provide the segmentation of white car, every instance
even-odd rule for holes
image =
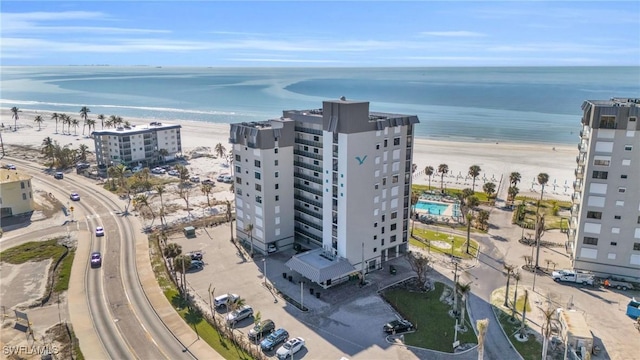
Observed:
[[[104,235],[104,228],[100,226],[98,227],[96,227],[96,236],[99,237],[105,236]]]
[[[74,192],[70,194],[70,199],[74,201],[79,201],[80,199],[80,195],[78,193]]]
[[[200,182],[200,180],[199,176],[192,176],[190,179],[191,182],[198,183]]]
[[[296,337],[291,339],[286,342],[277,350],[276,355],[278,359],[283,359],[292,358],[294,354],[301,350],[305,345],[304,339],[300,337]]]
[[[238,309],[226,315],[226,320],[228,324],[234,325],[240,321],[249,317],[253,316],[253,311],[252,307],[248,305],[244,305]]]
[[[224,182],[225,177],[230,175],[228,174],[224,173],[219,175],[218,176],[216,180],[219,182]]]
[[[167,174],[171,176],[178,176],[181,174],[176,170],[169,170]]]
[[[156,167],[151,170],[151,173],[156,174],[165,174],[166,172],[166,170],[160,167]]]
[[[238,296],[240,295],[228,293],[230,294],[225,294],[215,297],[214,302],[214,304],[216,308],[224,306],[228,306],[228,304],[235,303],[240,297]]]

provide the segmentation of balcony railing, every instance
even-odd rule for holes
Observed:
[[[318,196],[322,196],[322,192],[321,190],[317,190],[299,183],[294,183],[294,188],[297,189],[311,193]]]
[[[584,165],[585,163],[586,158],[586,154],[582,153],[581,154],[581,155],[576,156],[576,161],[578,165]]]
[[[575,191],[580,192],[582,191],[583,183],[582,181],[574,181],[573,183],[573,187]]]
[[[572,203],[575,204],[580,204],[581,202],[581,193],[573,193],[571,199],[572,197]]]
[[[306,151],[298,149],[295,149],[294,152],[295,155],[306,156],[304,157],[312,158],[318,160],[322,160],[322,155],[320,154],[313,153]]]
[[[576,169],[575,169],[574,173],[576,178],[579,179],[583,179],[584,177],[584,167],[580,167]]]
[[[321,142],[315,141],[299,138],[295,138],[295,143],[307,145],[312,146],[318,148],[322,148],[323,146],[323,144]]]
[[[304,202],[317,207],[321,209],[323,205],[322,206],[322,202],[316,201],[306,196],[298,195],[300,194],[295,194],[294,197],[294,199]]]
[[[317,230],[322,231],[322,225],[320,224],[316,224],[303,218],[299,216],[295,216],[294,219],[298,222],[304,224]]]
[[[305,162],[299,161],[294,161],[294,165],[297,166],[310,170],[317,172],[322,173],[322,167],[311,164]]]
[[[304,127],[299,126],[295,126],[295,131],[300,132],[316,135],[323,135],[323,134],[322,130],[315,129]]]

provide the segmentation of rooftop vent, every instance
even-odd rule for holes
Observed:
[[[340,99],[342,101],[346,101],[346,97],[345,96],[341,96]]]

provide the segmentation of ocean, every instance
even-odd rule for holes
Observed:
[[[90,107],[92,116],[148,117],[166,121],[189,120],[219,123],[266,120],[279,117],[285,109],[320,109],[323,100],[345,98],[352,100],[369,101],[371,111],[418,115],[420,122],[415,131],[417,137],[446,140],[575,144],[580,130],[581,105],[584,100],[607,99],[613,97],[640,97],[640,67],[546,67],[416,68],[237,68],[71,66],[67,67],[4,67],[0,68],[0,103],[2,108],[18,107],[22,109],[45,110],[75,114],[84,106]]]

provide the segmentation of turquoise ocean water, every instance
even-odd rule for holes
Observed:
[[[77,115],[81,106],[88,106],[93,116],[100,114],[126,117],[149,117],[168,121],[178,119],[223,123],[264,120],[279,117],[284,109],[311,109],[321,107],[322,101],[344,96],[348,99],[371,101],[371,110],[377,111],[419,115],[421,122],[415,130],[418,137],[448,140],[523,142],[539,142],[559,144],[575,144],[580,127],[581,105],[584,99],[607,99],[613,97],[640,97],[640,67],[505,67],[483,68],[227,68],[74,66],[70,67],[0,67],[0,101],[3,108],[15,106],[24,109],[47,110]]]

